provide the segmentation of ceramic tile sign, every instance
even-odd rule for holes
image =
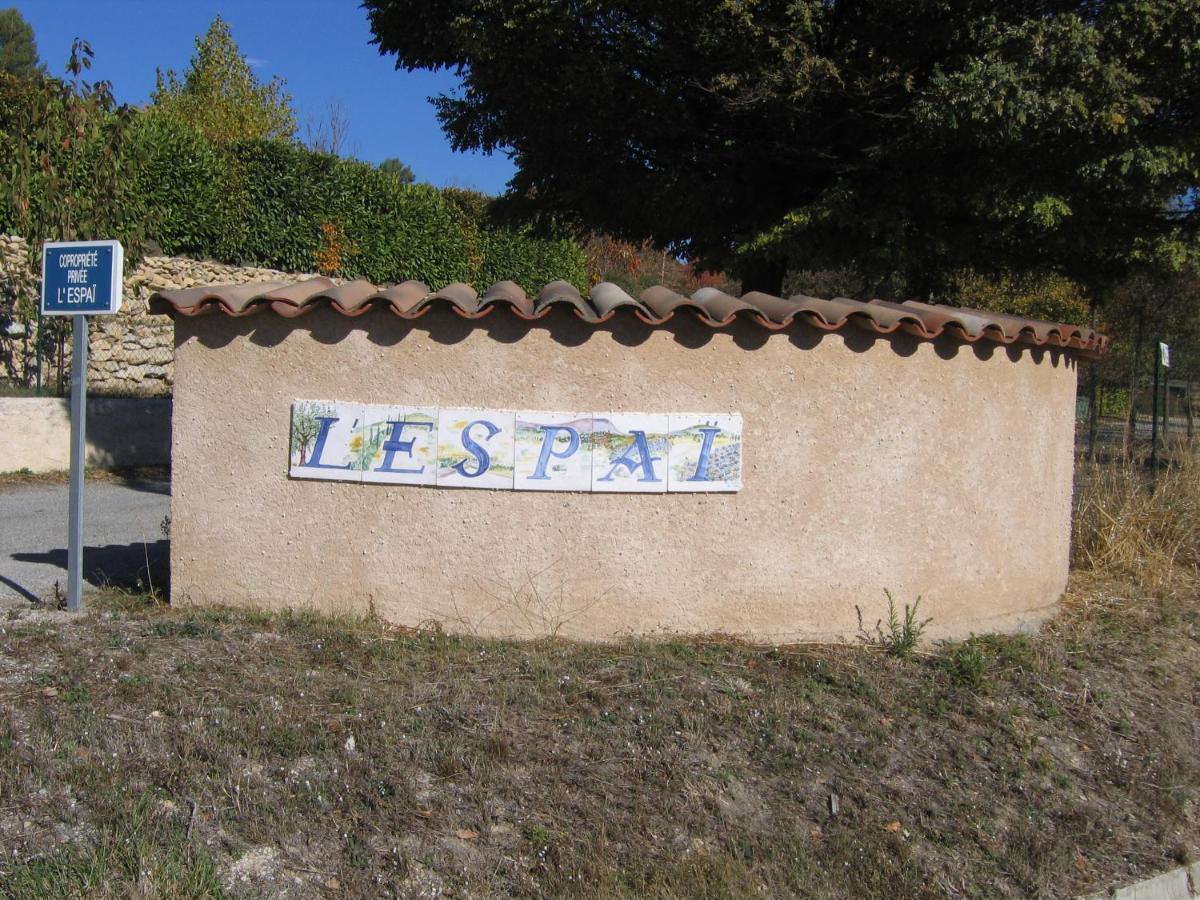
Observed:
[[[592,492],[663,492],[667,491],[669,418],[666,414],[614,413],[596,413],[593,430]]]
[[[741,416],[736,414],[670,414],[669,421],[668,491],[677,492],[703,492],[736,491],[741,489],[741,458],[742,424]]]
[[[473,409],[440,409],[438,422],[436,485],[442,487],[513,489],[513,472],[515,417],[513,412]]]
[[[362,453],[364,482],[396,484],[434,485],[437,472],[438,412],[437,408],[369,405],[365,407],[365,422]]]
[[[364,407],[360,404],[321,401],[297,400],[292,404],[289,474],[295,478],[361,482],[363,463],[362,455],[363,441]]]
[[[391,484],[512,490],[630,493],[736,492],[742,488],[742,417],[736,413],[669,413],[506,411],[397,405],[370,405],[329,401],[297,400],[292,404],[289,473],[293,478]]]
[[[592,475],[593,418],[591,413],[517,411],[515,425],[514,487],[519,490],[590,491]]]

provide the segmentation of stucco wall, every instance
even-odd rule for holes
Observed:
[[[628,633],[729,632],[771,642],[852,635],[857,603],[872,624],[883,611],[885,587],[901,602],[920,597],[933,636],[1022,627],[1044,618],[1060,596],[1067,576],[1076,364],[1061,352],[883,338],[854,329],[827,335],[800,327],[773,334],[749,324],[715,332],[680,316],[659,330],[625,319],[594,329],[554,312],[552,331],[499,312],[474,324],[438,309],[410,324],[379,310],[353,320],[322,309],[291,322],[266,313],[241,320],[218,315],[176,320],[176,403],[173,438],[172,600],[375,613],[405,625],[436,619],[446,628],[499,635],[548,632],[597,640]],[[737,494],[576,494],[462,490],[288,480],[289,403],[296,397],[453,406],[646,411],[737,410],[744,416],[744,488]]]
[[[87,464],[112,468],[168,465],[170,461],[171,403],[169,399],[146,399],[89,397],[87,413]],[[33,472],[64,471],[70,466],[70,405],[67,399],[44,397],[0,398],[0,473],[26,469]]]

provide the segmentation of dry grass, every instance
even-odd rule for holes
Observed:
[[[82,620],[54,612],[13,610],[0,619],[0,897],[426,896],[641,897],[1069,897],[1146,877],[1200,854],[1200,601],[1196,529],[1199,468],[1191,457],[1152,483],[1138,469],[1084,469],[1078,490],[1076,572],[1061,614],[1036,636],[982,636],[898,657],[851,645],[762,648],[717,639],[593,646],[554,641],[502,642],[385,627],[379,622],[205,608],[169,609],[141,597],[110,593]]]
[[[56,613],[14,612],[0,636],[0,896],[87,896],[643,896],[980,897],[1070,896],[1165,869],[1199,848],[1200,624],[1195,596],[1091,578],[1077,586],[1063,615],[1041,636],[980,637],[903,659],[848,646],[763,648],[706,640],[591,646],[552,641],[517,643],[390,629],[375,623],[211,609],[170,609],[115,595],[81,621]]]
[[[1073,566],[1077,569],[1127,577],[1152,587],[1162,587],[1180,579],[1194,580],[1200,570],[1200,454],[1180,443],[1170,457],[1170,463],[1155,473],[1141,463],[1080,463],[1077,470],[1075,512],[1073,526]]]

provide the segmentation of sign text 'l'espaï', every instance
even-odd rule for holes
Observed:
[[[47,242],[43,245],[41,311],[42,315],[69,315],[114,314],[119,310],[122,296],[123,252],[121,244],[114,240],[85,242]]]
[[[738,413],[663,414],[524,411],[377,405],[298,399],[292,404],[289,473],[294,478],[452,487],[581,492],[729,492],[741,489],[742,418]]]

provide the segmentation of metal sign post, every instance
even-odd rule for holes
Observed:
[[[1170,352],[1170,347],[1167,343],[1159,342],[1159,358],[1163,372],[1163,415],[1162,422],[1164,451],[1169,451],[1170,440],[1169,423],[1170,389],[1169,375],[1166,371],[1171,367]]]
[[[81,314],[73,319],[73,349],[71,379],[71,425],[67,594],[68,610],[76,612],[82,610],[82,575],[84,476],[86,457],[86,382],[88,339],[88,319]]]
[[[114,314],[119,310],[122,294],[123,249],[118,241],[46,242],[43,246],[43,257],[40,314],[74,316],[71,388],[71,431],[67,592],[68,610],[82,611],[82,571],[84,492],[84,471],[86,460],[86,382],[88,347],[88,315]]]

